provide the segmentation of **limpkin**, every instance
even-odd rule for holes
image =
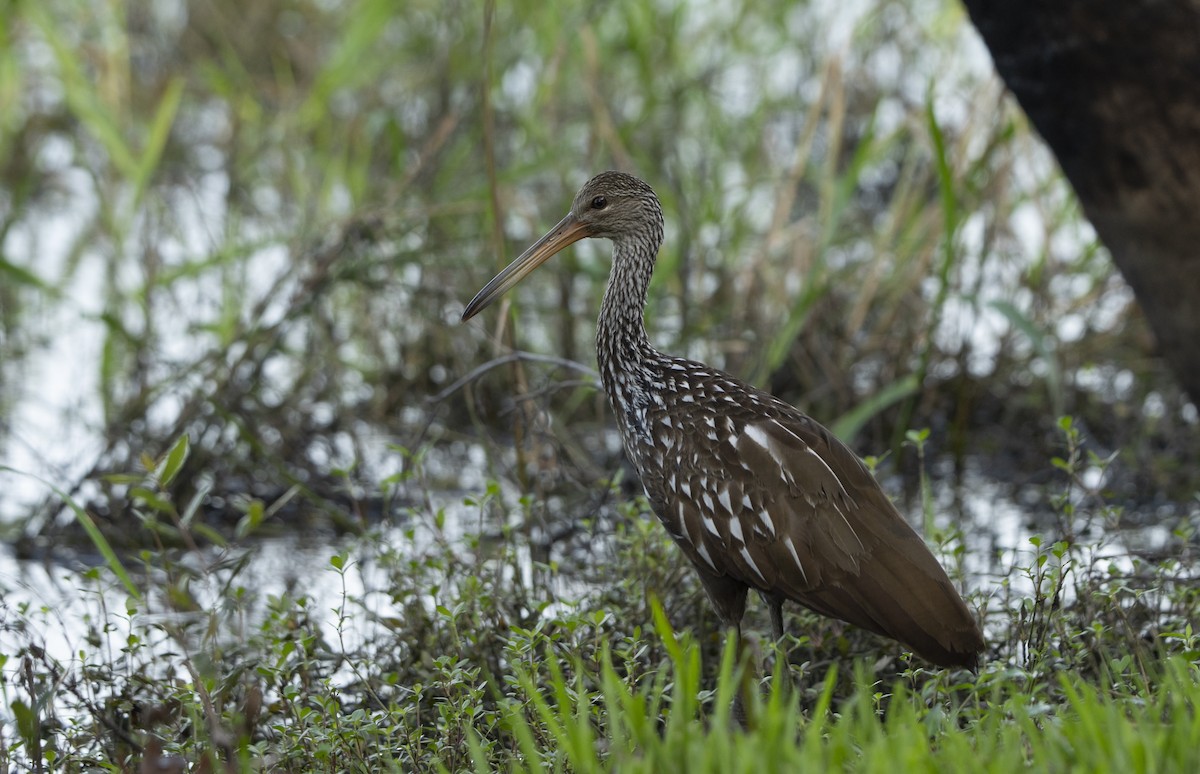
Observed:
[[[664,234],[663,208],[651,187],[634,176],[610,170],[584,184],[565,218],[490,281],[466,307],[461,320],[470,319],[553,255],[584,237],[610,239],[613,244],[612,269],[598,320],[596,343],[602,386],[611,401],[626,454],[637,471],[654,512],[694,566],[722,622],[739,633],[749,589],[756,590],[768,604],[774,639],[783,638],[782,605],[785,599],[904,643],[924,659],[941,666],[973,666],[985,643],[976,622],[935,557],[886,496],[862,461],[827,429],[792,406],[732,376],[698,362],[663,354],[650,346],[643,321],[647,288]]]

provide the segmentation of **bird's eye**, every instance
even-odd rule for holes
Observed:
[[[605,209],[608,203],[606,198],[603,196],[597,196],[592,199],[591,204],[592,209],[599,210]]]

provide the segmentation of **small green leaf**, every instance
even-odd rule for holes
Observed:
[[[38,723],[36,715],[31,708],[18,698],[10,703],[10,708],[16,720],[17,729],[27,746],[32,746],[36,744],[38,731]]]
[[[131,499],[135,500],[152,509],[161,513],[171,513],[173,510],[173,505],[167,500],[161,497],[156,493],[144,487],[133,487],[129,493]]]
[[[163,461],[159,464],[156,475],[162,487],[167,487],[178,473],[189,456],[190,446],[188,436],[185,434],[180,436]]]
[[[927,441],[930,435],[930,431],[927,427],[917,430],[907,430],[905,434],[906,440],[913,445],[920,447]]]
[[[265,509],[261,500],[253,499],[246,505],[246,513],[239,521],[236,530],[236,536],[240,539],[245,537],[254,532],[261,524],[265,517]]]

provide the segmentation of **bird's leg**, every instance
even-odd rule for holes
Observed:
[[[741,635],[740,623],[744,615],[748,587],[727,576],[712,575],[702,571],[699,577],[726,631],[732,630],[735,636],[734,642],[736,662],[743,669],[742,678],[735,690],[730,712],[734,722],[744,729],[749,727],[749,720],[743,694],[756,684],[756,671],[751,659],[745,658],[745,651]]]
[[[777,645],[780,643],[784,635],[782,609],[783,599],[776,595],[772,595],[765,598],[769,609],[773,637]]]
[[[777,594],[764,593],[760,593],[768,608],[774,641],[773,654],[774,663],[770,667],[773,673],[777,667],[782,666],[784,674],[790,675],[789,658],[786,646],[783,642],[784,632],[782,609],[785,598]],[[794,683],[792,688],[799,688]]]
[[[735,636],[734,641],[736,664],[743,668],[739,682],[735,689],[730,710],[731,719],[743,730],[750,730],[750,720],[745,701],[746,694],[753,689],[755,673],[755,669],[751,659],[745,658],[745,651],[740,628],[740,622],[736,622],[731,627]]]

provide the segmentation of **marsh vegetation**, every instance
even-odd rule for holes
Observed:
[[[1143,319],[1048,155],[1003,90],[957,4],[935,1],[828,4],[743,0],[717,12],[697,3],[387,2],[383,0],[80,4],[8,2],[0,20],[0,500],[5,546],[0,613],[0,765],[27,770],[395,770],[745,771],[911,764],[911,768],[1185,770],[1198,765],[1200,420],[1155,353]],[[456,325],[469,294],[559,217],[574,190],[596,169],[637,170],[664,199],[669,232],[650,291],[649,330],[656,345],[760,383],[825,422],[866,457],[965,590],[991,644],[979,673],[930,671],[895,644],[795,609],[781,658],[758,636],[761,703],[749,732],[733,732],[721,707],[742,679],[695,579],[647,508],[622,460],[592,368],[593,321],[608,267],[604,248],[582,245],[558,257],[493,313]],[[760,608],[747,630],[769,632]]]

